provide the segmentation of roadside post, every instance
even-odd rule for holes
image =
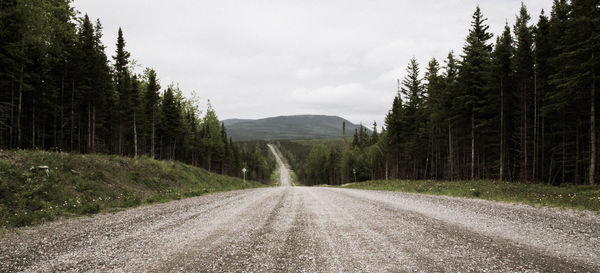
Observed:
[[[356,170],[357,169],[353,168],[354,182],[356,182]]]
[[[242,169],[243,175],[243,179],[245,185],[245,174],[247,170],[245,167]]]

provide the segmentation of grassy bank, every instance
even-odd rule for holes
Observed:
[[[503,201],[530,204],[536,206],[546,206],[568,208],[582,209],[600,212],[600,186],[574,185],[563,185],[559,187],[540,184],[495,181],[491,180],[459,181],[444,181],[422,180],[417,181],[407,180],[397,180],[383,181],[382,180],[348,184],[341,186],[348,188],[410,192],[439,195],[444,195],[475,198],[498,201]]]
[[[138,158],[130,158],[111,155],[83,155],[34,151],[0,151],[0,227],[15,227],[35,224],[62,216],[82,215],[114,210],[146,204],[162,202],[216,192],[264,186],[258,182],[248,181],[244,184],[242,179],[218,175],[196,167],[173,161],[159,161],[144,157]],[[48,166],[47,171],[37,166]]]

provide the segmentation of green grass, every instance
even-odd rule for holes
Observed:
[[[162,202],[216,192],[265,186],[257,182],[248,181],[244,184],[242,179],[214,174],[203,169],[172,161],[159,161],[144,157],[132,158],[108,155],[89,154],[85,155],[34,151],[0,151],[0,231],[8,228],[33,225],[61,217],[115,211],[140,205]],[[37,168],[37,166],[48,166],[48,172]]]
[[[349,188],[376,190],[396,191],[475,198],[498,201],[521,203],[537,206],[544,206],[579,209],[600,212],[600,185],[573,185],[551,186],[543,184],[508,182],[489,180],[459,181],[406,180],[377,180],[343,185],[342,187]]]
[[[280,173],[279,168],[277,168],[272,172],[270,180],[272,186],[278,186],[280,181]]]

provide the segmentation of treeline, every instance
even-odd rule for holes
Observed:
[[[102,43],[102,26],[99,20],[92,22],[88,16],[78,17],[69,0],[7,0],[0,3],[0,147],[12,149],[33,149],[56,150],[80,153],[104,153],[128,156],[147,156],[159,159],[177,160],[223,174],[241,176],[241,167],[250,168],[250,179],[262,179],[273,168],[258,147],[234,144],[209,103],[203,117],[196,100],[184,98],[180,89],[172,84],[162,91],[156,71],[148,67],[142,74],[135,74],[131,55],[127,50],[123,33],[120,28],[117,36],[116,51],[110,61],[105,52],[105,47]]]
[[[555,0],[549,17],[543,11],[534,25],[526,8],[522,5],[513,27],[506,25],[502,34],[494,40],[481,10],[477,6],[461,55],[457,56],[451,51],[442,65],[434,58],[427,64],[423,78],[420,66],[414,58],[409,62],[404,79],[398,82],[398,92],[385,119],[385,131],[380,135],[370,136],[363,131],[357,132],[352,143],[341,147],[329,146],[316,146],[299,167],[309,183],[337,184],[357,180],[398,178],[407,179],[487,179],[535,181],[557,185],[561,183],[598,184],[598,129],[596,123],[600,101],[597,94],[600,66],[600,2],[589,0]]]

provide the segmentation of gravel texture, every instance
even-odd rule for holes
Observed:
[[[276,187],[219,193],[113,213],[58,221],[5,234],[0,240],[0,272],[34,271],[49,272],[59,271],[176,272],[182,271],[211,272],[600,272],[600,216],[592,213],[533,208],[529,206],[470,199],[401,193],[333,188],[301,187]]]

